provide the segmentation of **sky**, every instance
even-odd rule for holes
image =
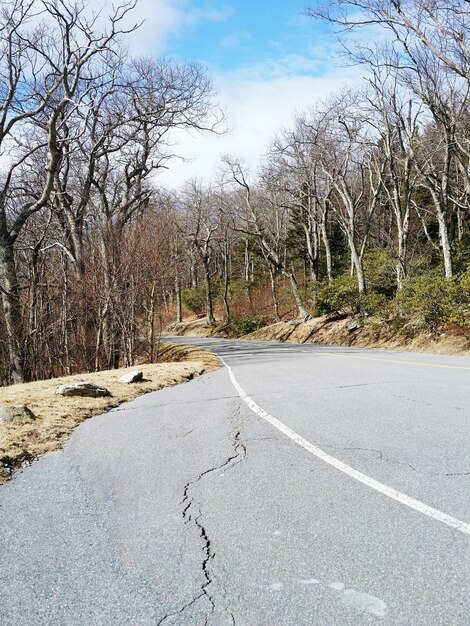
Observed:
[[[136,55],[171,57],[179,61],[195,61],[203,64],[212,78],[216,94],[215,98],[225,112],[229,132],[221,136],[179,135],[174,139],[178,141],[177,151],[185,160],[171,161],[169,169],[158,176],[159,183],[168,186],[179,186],[192,177],[212,181],[217,175],[221,156],[227,154],[243,158],[254,175],[259,161],[276,132],[290,125],[296,112],[304,110],[343,86],[359,80],[359,70],[344,67],[336,54],[337,46],[334,36],[325,27],[302,13],[309,0],[145,0],[140,0],[132,18],[143,23],[137,32],[131,35],[130,44],[131,52]]]

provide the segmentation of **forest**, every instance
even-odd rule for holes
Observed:
[[[0,380],[7,384],[155,361],[162,329],[189,314],[205,317],[208,325],[224,322],[240,335],[277,320],[342,315],[370,318],[399,327],[411,322],[434,331],[444,326],[466,334],[470,325],[470,16],[466,1],[406,0],[333,0],[305,11],[310,19],[321,20],[338,33],[345,62],[361,66],[364,78],[358,86],[335,93],[289,120],[272,139],[256,172],[246,166],[243,155],[222,155],[218,175],[213,181],[191,180],[178,190],[161,188],[157,171],[173,165],[177,152],[173,132],[223,133],[226,125],[205,67],[166,59],[131,58],[126,45],[134,2],[119,5],[105,18],[76,0],[9,0],[1,4],[0,31]]]

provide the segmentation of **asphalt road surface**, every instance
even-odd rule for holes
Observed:
[[[279,626],[382,624],[470,625],[470,358],[301,345],[181,338],[179,342],[198,344],[214,350],[230,366],[186,384],[150,394],[80,425],[63,451],[47,455],[0,489],[0,622],[2,626],[56,625]]]

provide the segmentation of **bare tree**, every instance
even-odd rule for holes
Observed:
[[[207,324],[215,325],[215,319],[213,309],[213,278],[215,274],[212,264],[214,254],[215,236],[220,227],[221,215],[217,197],[210,187],[205,187],[196,181],[191,181],[186,186],[181,196],[182,222],[182,228],[190,247],[195,251],[201,262],[204,275],[206,298],[206,312]]]
[[[424,48],[442,65],[457,75],[470,80],[470,16],[467,0],[450,0],[443,2],[436,0],[409,0],[405,2],[397,0],[327,0],[317,6],[306,10],[311,17],[322,19],[340,27],[340,37],[347,50],[359,59],[363,59],[367,46],[367,26],[378,26],[389,32],[391,40],[399,47],[401,62],[405,67],[408,59]],[[348,41],[347,33],[360,28],[366,29],[360,40]]]
[[[366,110],[370,111],[369,123],[373,126],[379,139],[379,150],[375,151],[370,163],[376,177],[381,179],[384,192],[394,216],[397,231],[396,272],[397,286],[400,290],[408,273],[408,246],[411,212],[413,205],[413,194],[419,182],[419,175],[416,171],[414,160],[414,151],[419,140],[419,124],[422,118],[423,108],[410,89],[400,87],[398,73],[389,65],[382,65],[378,63],[376,67],[372,67],[368,75],[368,81],[371,89],[366,95]]]
[[[0,280],[11,367],[11,378],[15,383],[24,380],[24,367],[21,332],[22,324],[13,246],[28,218],[46,206],[52,193],[55,175],[60,163],[61,151],[60,127],[77,106],[95,76],[94,61],[113,48],[123,31],[120,24],[133,4],[119,5],[110,17],[110,25],[106,31],[97,32],[96,17],[88,15],[83,5],[62,0],[31,2],[15,0],[3,7],[0,17],[0,148],[7,163],[0,184]],[[41,176],[36,177],[36,186],[32,189],[23,185],[24,173],[29,164],[37,166],[38,158],[42,161]],[[36,27],[31,22],[38,19],[38,12],[41,20]]]
[[[357,99],[357,93],[345,93],[331,101],[326,109],[316,113],[316,148],[323,175],[328,182],[327,187],[332,189],[328,194],[328,204],[335,216],[349,246],[351,257],[351,269],[356,274],[359,293],[363,294],[366,290],[366,283],[363,262],[370,231],[371,221],[380,200],[381,178],[384,167],[383,161],[380,169],[379,176],[375,175],[369,163],[374,143],[368,132],[369,128],[367,121],[362,114]]]
[[[308,316],[296,278],[294,269],[286,256],[281,254],[279,247],[281,233],[285,237],[287,232],[286,227],[288,220],[285,219],[287,211],[285,201],[281,200],[276,189],[266,184],[261,193],[254,192],[246,177],[243,165],[241,161],[225,156],[223,161],[226,167],[227,183],[237,185],[241,193],[241,201],[238,213],[239,223],[236,228],[248,235],[256,238],[264,258],[274,271],[283,274],[289,281],[296,304],[299,317],[307,318]],[[268,212],[269,218],[263,220],[263,207],[269,207]],[[271,281],[275,276],[271,274]],[[272,293],[275,297],[275,289]]]

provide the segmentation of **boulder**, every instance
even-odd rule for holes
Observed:
[[[22,419],[31,420],[35,420],[36,416],[27,406],[23,405],[19,405],[15,406],[6,406],[0,407],[0,422],[7,422],[14,421]]]
[[[124,383],[132,383],[141,382],[143,379],[143,372],[140,370],[133,370],[124,374],[119,380]]]
[[[348,324],[347,329],[349,333],[354,332],[360,329],[362,326],[360,322],[356,320],[353,320],[352,322]]]
[[[59,386],[56,390],[56,394],[69,397],[90,397],[94,398],[111,396],[108,390],[93,383],[80,381],[82,382],[73,383]]]

